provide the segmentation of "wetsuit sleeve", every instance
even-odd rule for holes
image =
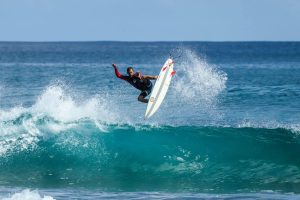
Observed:
[[[116,76],[121,79],[126,80],[127,80],[127,76],[122,75],[118,70],[117,67],[114,67],[115,73]]]

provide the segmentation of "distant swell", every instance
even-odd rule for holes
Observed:
[[[287,129],[245,128],[206,127],[188,126],[173,127],[169,126],[153,127],[154,126],[107,125],[104,133],[91,120],[80,120],[73,124],[64,124],[71,127],[64,130],[62,128],[58,134],[50,133],[47,124],[54,120],[50,118],[41,118],[37,125],[40,130],[44,130],[44,134],[30,137],[20,133],[19,135],[6,140],[2,137],[2,148],[7,147],[6,151],[1,153],[0,162],[0,181],[2,185],[13,186],[52,187],[66,186],[95,187],[110,190],[120,190],[133,191],[137,190],[170,191],[206,191],[212,189],[216,191],[229,191],[244,190],[249,191],[270,189],[288,191],[292,190],[300,192],[300,160],[299,154],[300,150],[300,139],[297,133]],[[18,124],[23,119],[17,119],[6,123]]]

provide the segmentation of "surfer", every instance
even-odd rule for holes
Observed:
[[[147,96],[151,93],[152,89],[153,86],[151,81],[149,80],[154,80],[158,78],[158,76],[143,75],[139,72],[135,72],[133,68],[128,66],[127,71],[128,76],[123,75],[118,71],[116,63],[111,65],[114,67],[115,73],[117,77],[126,81],[130,84],[137,89],[141,91],[140,95],[138,97],[138,101],[145,103],[148,103],[149,100],[144,98]]]

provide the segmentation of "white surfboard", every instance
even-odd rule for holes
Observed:
[[[174,66],[173,60],[169,58],[161,69],[159,76],[156,82],[148,102],[147,109],[145,115],[145,119],[147,119],[149,118],[157,111],[164,99],[170,84],[172,76],[176,73],[175,72],[173,69],[173,64]]]

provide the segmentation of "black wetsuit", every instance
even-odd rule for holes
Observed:
[[[125,76],[119,73],[118,69],[116,67],[115,69],[115,73],[118,78],[125,80],[132,85],[132,86],[141,91],[141,92],[140,96],[141,94],[144,98],[145,97],[151,93],[152,89],[153,86],[151,81],[148,79],[143,78],[140,73],[135,73],[135,75],[131,77],[129,76]]]

